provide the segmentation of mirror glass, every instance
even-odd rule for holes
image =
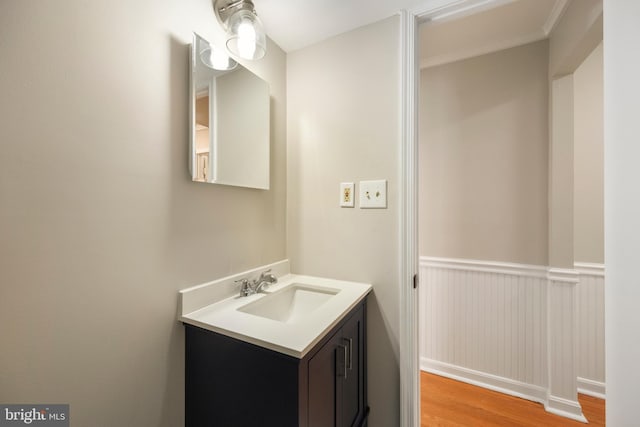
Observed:
[[[243,66],[226,57],[225,51],[212,45],[194,32],[190,61],[191,89],[191,105],[190,170],[193,181],[263,189],[269,189],[270,127],[270,101],[268,84]],[[232,69],[225,69],[230,62]]]

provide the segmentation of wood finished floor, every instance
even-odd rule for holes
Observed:
[[[441,426],[445,427],[508,426],[538,427],[573,426],[580,427],[605,426],[605,400],[579,394],[579,400],[589,424],[585,424],[555,415],[546,412],[541,404],[518,398],[421,371],[421,427]]]

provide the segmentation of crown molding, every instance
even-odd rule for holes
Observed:
[[[474,14],[487,10],[514,2],[515,0],[463,0],[439,8],[421,16],[421,21],[427,23],[440,23],[462,18]]]
[[[570,0],[556,0],[555,4],[550,13],[542,28],[544,35],[548,37],[564,14],[570,3]]]

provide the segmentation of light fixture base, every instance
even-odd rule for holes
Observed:
[[[230,16],[237,11],[245,9],[250,11],[255,14],[255,8],[253,2],[250,0],[212,0],[213,8],[217,19],[226,31],[228,28],[228,21]]]

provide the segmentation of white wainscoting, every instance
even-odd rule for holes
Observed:
[[[604,265],[589,263],[576,263],[575,268],[579,275],[580,282],[577,289],[577,300],[578,332],[577,340],[578,364],[578,392],[605,399],[605,361],[604,338],[604,298],[605,274]]]
[[[548,302],[547,306],[548,330],[548,351],[549,369],[548,400],[545,404],[545,409],[549,412],[587,423],[578,401],[577,388],[577,324],[576,291],[579,281],[578,273],[572,269],[550,268],[548,275]]]
[[[555,270],[540,266],[485,261],[420,257],[420,343],[421,369],[520,397],[550,405],[552,409],[565,393],[555,398],[549,387],[549,362],[562,364],[549,357],[549,338],[559,337],[560,331],[554,328],[554,336],[548,336],[548,321],[556,322],[548,308],[549,289],[553,289]],[[581,392],[600,380],[598,369],[602,368],[596,347],[604,351],[604,346],[593,319],[585,320],[581,316],[589,317],[600,309],[583,309],[578,311],[581,336],[576,347],[580,363],[577,382]],[[579,283],[576,301],[578,306],[584,307],[583,294],[595,306],[602,301],[591,285]],[[566,410],[563,415],[576,419],[581,417],[579,407]],[[595,276],[582,274],[588,270],[580,268],[578,277],[586,282],[595,281]],[[566,385],[575,387],[576,382],[574,378],[562,378],[562,391]],[[603,383],[601,388],[597,387],[591,395],[605,389]]]
[[[442,371],[446,365],[446,371],[461,378],[463,372],[452,372],[455,367],[474,372],[473,379],[476,383],[485,381],[487,386],[537,401],[541,401],[540,389],[547,390],[547,343],[546,339],[547,267],[478,261],[421,257],[420,315],[421,327],[421,361],[423,370]]]

